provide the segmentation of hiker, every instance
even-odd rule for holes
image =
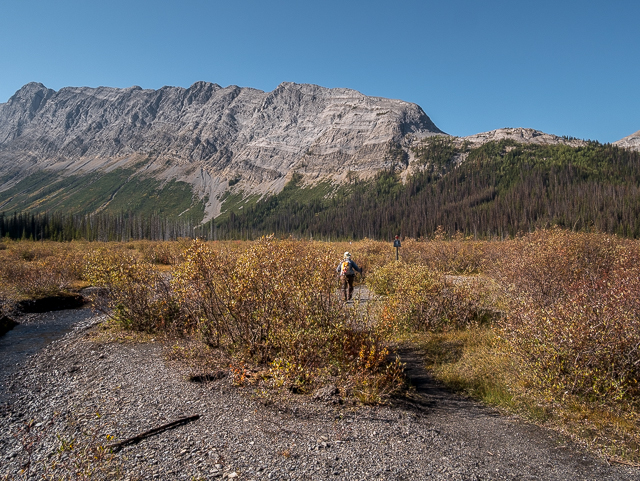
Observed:
[[[401,246],[401,242],[399,236],[400,235],[396,235],[393,244],[393,246],[396,250],[396,260],[399,260],[399,249]]]
[[[340,276],[341,284],[341,288],[344,294],[344,300],[346,301],[351,300],[354,288],[353,285],[356,271],[362,275],[362,269],[358,267],[356,263],[351,258],[351,254],[348,252],[344,252],[344,257],[336,269],[336,271]]]

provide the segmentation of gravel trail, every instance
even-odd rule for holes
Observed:
[[[438,387],[421,367],[418,355],[404,351],[403,360],[408,362],[408,373],[416,389],[411,398],[394,407],[356,408],[338,403],[314,401],[300,396],[271,404],[248,388],[234,388],[228,378],[200,383],[189,382],[188,373],[166,363],[161,344],[96,344],[84,336],[87,323],[29,359],[11,378],[7,387],[9,402],[0,409],[0,473],[20,479],[16,474],[27,457],[14,435],[23,421],[33,418],[42,423],[43,438],[32,459],[36,462],[52,449],[56,433],[70,432],[81,427],[122,440],[181,417],[199,414],[201,419],[151,437],[123,449],[115,456],[121,470],[111,478],[176,480],[207,479],[404,480],[413,479],[456,480],[639,480],[640,471],[631,467],[610,465],[546,430],[509,417]],[[52,427],[45,428],[56,412]]]

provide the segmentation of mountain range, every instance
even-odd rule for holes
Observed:
[[[29,83],[16,92],[6,103],[0,104],[0,211],[62,211],[70,213],[137,212],[189,217],[200,223],[244,207],[242,203],[279,194],[294,177],[298,186],[325,186],[324,196],[330,196],[333,188],[355,180],[373,179],[380,171],[397,171],[404,179],[424,168],[419,149],[432,138],[451,138],[455,145],[477,146],[507,140],[523,144],[585,146],[587,142],[524,128],[506,128],[460,138],[449,137],[436,126],[420,106],[408,102],[367,96],[350,89],[330,89],[308,84],[283,83],[271,92],[234,86],[224,87],[199,81],[188,88],[164,87],[160,89],[68,87],[55,91],[37,83]],[[640,131],[614,144],[640,151]],[[462,148],[455,160],[461,163],[469,153]]]

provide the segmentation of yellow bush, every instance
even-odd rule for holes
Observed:
[[[52,242],[21,241],[2,243],[8,247],[0,252],[0,280],[4,285],[4,294],[16,300],[44,297],[68,292],[75,283],[80,280],[82,273],[83,246],[76,243],[61,244]]]
[[[161,330],[181,332],[180,326],[176,324],[178,309],[171,292],[168,279],[150,264],[138,260],[131,255],[124,252],[116,252],[106,249],[98,249],[88,255],[85,268],[85,277],[92,285],[104,288],[104,292],[95,299],[96,306],[110,313],[126,328],[149,332]]]
[[[345,391],[355,393],[368,386],[362,401],[377,402],[401,386],[400,371],[387,368],[387,342],[390,331],[385,323],[379,324],[369,315],[346,306],[337,296],[335,266],[340,257],[333,246],[325,243],[267,238],[251,243],[243,249],[228,245],[214,247],[201,241],[194,241],[182,255],[183,261],[173,269],[171,283],[175,299],[180,306],[183,323],[210,345],[224,348],[246,362],[268,365],[272,385],[303,391],[310,389],[328,377],[338,376]]]
[[[375,292],[386,296],[383,309],[383,318],[391,318],[408,329],[429,330],[458,329],[477,325],[486,321],[494,315],[488,302],[485,282],[482,278],[468,277],[463,278],[448,276],[419,264],[408,264],[401,261],[387,264],[370,275],[367,280],[369,287]]]

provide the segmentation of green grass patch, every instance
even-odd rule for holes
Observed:
[[[108,173],[97,172],[89,174],[63,177],[51,172],[40,172],[30,175],[11,188],[0,193],[0,211],[9,212],[21,212],[28,211],[35,214],[45,212],[63,212],[67,214],[84,214],[102,211],[108,213],[133,212],[137,215],[146,216],[157,214],[167,217],[183,216],[198,222],[204,217],[204,202],[195,199],[190,184],[173,180],[163,184],[158,180],[134,175],[134,171],[130,169],[117,169]]]
[[[482,327],[463,330],[458,330],[436,333],[418,334],[417,343],[420,349],[424,352],[425,364],[438,380],[454,390],[464,393],[491,405],[513,409],[518,406],[512,389],[518,382],[517,368],[510,357],[506,355],[499,345],[501,342],[491,329]],[[534,417],[539,417],[537,412]]]
[[[229,220],[232,213],[237,214],[248,207],[254,206],[260,198],[260,195],[256,194],[248,195],[241,191],[232,193],[231,191],[227,191],[222,197],[221,214],[216,219],[217,223],[225,222]]]
[[[308,217],[318,214],[327,208],[336,199],[328,197],[335,191],[335,187],[329,182],[322,182],[312,186],[301,186],[301,176],[294,174],[293,178],[288,182],[280,193],[264,198],[258,195],[252,195],[246,196],[243,192],[235,193],[228,193],[223,197],[222,214],[215,219],[216,225],[227,233],[227,236],[232,235],[249,221],[253,226],[250,230],[261,232],[267,231],[280,234],[304,231],[305,227],[309,225]]]
[[[142,216],[149,216],[153,214],[157,214],[167,217],[179,216],[192,219],[198,222],[204,217],[204,205],[203,201],[195,199],[190,185],[184,182],[172,180],[163,185],[158,180],[147,178],[134,177],[120,188],[118,192],[105,209],[108,212],[116,213],[121,211],[132,212]]]

